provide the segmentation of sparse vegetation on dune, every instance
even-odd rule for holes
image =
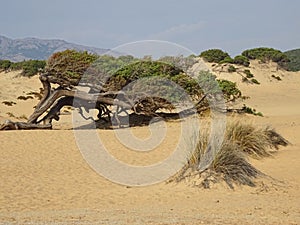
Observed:
[[[208,71],[199,71],[198,77],[192,78],[186,74],[185,70],[195,63],[194,57],[183,58],[169,57],[162,58],[158,61],[147,59],[140,60],[130,56],[122,56],[117,58],[110,56],[98,56],[85,52],[77,52],[73,50],[67,50],[52,55],[49,59],[43,73],[40,77],[44,89],[44,93],[32,92],[18,97],[18,100],[27,100],[35,97],[41,100],[26,123],[15,123],[10,121],[4,125],[0,129],[52,129],[52,119],[58,120],[63,106],[71,106],[75,98],[85,101],[87,106],[80,105],[75,107],[93,107],[99,111],[98,119],[108,119],[113,118],[117,120],[119,111],[112,111],[112,105],[117,103],[120,108],[148,116],[154,115],[158,109],[173,109],[172,103],[160,98],[146,95],[141,99],[130,101],[130,89],[125,89],[129,93],[122,92],[123,88],[142,78],[147,78],[146,83],[135,87],[142,93],[147,94],[144,85],[148,85],[152,78],[161,78],[158,83],[151,83],[156,95],[165,97],[165,92],[170,85],[161,81],[169,80],[181,87],[191,98],[197,107],[207,106],[208,100],[203,100],[208,95],[213,98],[223,96],[227,102],[233,102],[238,99],[244,99],[235,82],[216,78],[218,77]],[[196,145],[196,149],[192,149],[191,155],[188,159],[188,163],[174,180],[178,181],[196,174],[199,178],[197,184],[208,189],[212,183],[223,181],[232,189],[236,185],[255,186],[255,179],[263,174],[248,162],[248,157],[259,159],[269,156],[281,146],[285,146],[289,143],[274,130],[269,128],[257,128],[251,124],[236,121],[228,124],[221,148],[214,157],[212,162],[205,169],[199,168],[201,161],[211,146],[209,142],[210,135],[208,131],[201,131],[199,141]],[[237,72],[250,82],[259,84],[250,70],[244,67],[249,66],[249,60],[253,58],[257,59],[262,57],[256,51],[250,51],[232,59],[227,53],[217,49],[213,49],[200,54],[209,62],[234,64],[239,66],[225,65],[229,72]],[[264,59],[272,60],[278,62],[283,62],[286,58],[274,50],[274,55],[263,55]],[[80,96],[75,96],[73,89],[79,82],[83,82],[83,86],[91,89],[87,92],[80,92]],[[238,112],[248,113],[262,117],[262,113],[244,105]],[[181,91],[169,96],[171,100],[177,103],[183,101]],[[8,117],[23,119],[28,119],[25,115],[18,117],[9,112]],[[14,68],[6,61],[1,64],[3,68]],[[95,74],[105,75],[107,79],[103,83],[103,77],[98,78]],[[1,102],[7,106],[15,104],[12,102]],[[115,101],[119,93],[123,98]],[[184,69],[175,66],[181,63]],[[187,143],[187,148],[192,145]],[[50,84],[56,84],[55,88]]]
[[[238,70],[232,65],[231,64],[228,68],[228,72],[231,73],[235,72]]]
[[[199,56],[203,58],[206,61],[211,63],[226,64],[233,64],[248,67],[250,66],[250,60],[258,60],[263,63],[270,61],[276,62],[281,68],[287,70],[296,71],[300,70],[300,59],[299,55],[300,50],[294,50],[288,51],[284,53],[279,50],[272,48],[262,47],[250,49],[243,51],[241,55],[238,55],[233,58],[226,52],[220,49],[210,49],[202,52]]]
[[[46,64],[46,61],[42,60],[31,60],[19,62],[13,63],[15,62],[11,62],[8,60],[0,60],[0,72],[3,71],[15,70],[19,70],[23,71],[21,73],[22,76],[30,77],[37,74],[39,71],[44,69]]]
[[[251,114],[257,116],[262,116],[264,115],[260,112],[257,112],[256,109],[250,108],[252,107],[246,106],[244,103],[243,107],[242,107],[240,112],[242,113]]]
[[[246,69],[243,71],[247,78],[253,78],[254,76],[249,69]]]
[[[281,81],[282,80],[280,76],[275,76],[274,73],[271,77],[279,81]]]
[[[290,61],[289,61],[287,66],[288,70],[293,71],[300,71],[300,49],[294,49],[296,50],[291,50],[284,53],[288,56],[288,57]]]
[[[12,106],[16,104],[15,102],[11,101],[4,101],[1,103],[7,106]]]
[[[289,59],[287,55],[279,50],[278,50],[271,48],[259,47],[261,48],[257,48],[246,50],[241,54],[251,60],[255,60],[253,59],[259,60],[262,62],[272,61],[277,63],[277,64],[283,68],[287,69],[287,66],[290,60]]]
[[[251,165],[247,158],[250,157],[257,159],[270,156],[280,147],[288,145],[288,141],[285,139],[273,129],[268,127],[264,128],[257,128],[249,123],[244,123],[240,121],[234,121],[228,123],[226,130],[224,139],[220,149],[214,157],[212,163],[203,172],[199,168],[200,163],[208,149],[213,147],[209,143],[210,134],[209,134],[208,129],[202,129],[195,149],[190,150],[188,146],[195,146],[196,135],[195,134],[194,139],[188,140],[187,147],[188,151],[191,152],[188,162],[184,169],[177,174],[174,179],[177,182],[184,181],[191,181],[201,187],[208,188],[214,183],[224,181],[230,188],[234,188],[234,185],[242,185],[255,186],[255,178],[256,178],[264,174]],[[195,176],[198,181],[195,181]]]
[[[248,67],[250,64],[250,62],[248,58],[242,55],[239,55],[235,57],[233,61],[233,63],[238,65],[242,65],[246,67]]]

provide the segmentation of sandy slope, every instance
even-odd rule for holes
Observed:
[[[249,85],[242,83],[239,74],[218,73],[218,76],[237,81],[244,95],[251,96],[245,103],[261,112],[265,117],[243,116],[242,119],[251,120],[258,125],[271,125],[293,144],[288,147],[281,149],[274,157],[251,162],[258,168],[275,179],[269,179],[259,180],[256,188],[240,187],[233,191],[222,185],[218,185],[210,190],[201,189],[188,186],[184,183],[176,184],[167,184],[163,183],[145,187],[132,187],[122,186],[111,182],[100,176],[90,168],[78,150],[72,130],[30,131],[16,131],[0,132],[0,224],[300,224],[300,108],[300,73],[290,73],[282,71],[277,71],[274,65],[263,65],[253,62],[250,69],[262,85]],[[23,78],[14,78],[15,73],[0,73],[0,80],[0,120],[9,119],[8,111],[19,117],[24,114],[28,116],[37,100],[15,100],[18,96],[23,95],[32,90],[38,91],[40,86],[37,76],[31,79]],[[121,145],[110,130],[98,130],[98,134],[103,138],[113,154],[120,159],[132,164],[149,164],[168,156],[180,131],[178,122],[168,123],[169,132],[165,141],[151,154],[134,154]],[[145,127],[135,127],[132,132],[138,136],[146,138],[149,134],[149,130]],[[69,126],[71,121],[69,116],[64,116],[61,124],[56,124],[56,128],[65,128]],[[17,102],[16,106],[6,106],[1,103],[5,100]],[[271,80],[270,74],[281,75],[282,81]]]

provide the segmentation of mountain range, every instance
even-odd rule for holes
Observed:
[[[67,42],[63,40],[53,39],[48,39],[50,40],[45,39],[31,38],[15,39],[11,39],[0,35],[0,59],[6,59],[15,62],[32,59],[44,60],[46,59],[55,52],[62,51],[68,49],[74,49],[80,51],[86,51],[97,54],[102,54],[110,50],[109,49],[105,49],[85,46]]]
[[[54,39],[25,38],[21,39],[13,39],[0,35],[0,60],[6,59],[14,62],[18,62],[31,59],[44,60],[48,59],[52,54],[56,52],[61,51],[68,49],[72,49],[80,51],[88,51],[88,52],[100,55],[110,51],[109,49],[91,47],[72,43],[68,42],[64,40]],[[295,71],[300,71],[300,49],[290,50],[284,53],[289,57],[290,61],[288,66],[290,70]],[[120,53],[114,52],[115,55],[121,55]]]

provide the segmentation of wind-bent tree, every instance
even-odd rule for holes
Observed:
[[[49,58],[45,69],[39,78],[43,86],[43,96],[30,117],[27,122],[17,122],[7,121],[1,126],[0,130],[17,129],[52,129],[52,119],[59,120],[60,112],[61,108],[65,106],[73,106],[81,112],[83,110],[98,109],[98,119],[114,116],[118,120],[118,112],[131,110],[136,113],[142,114],[153,115],[160,109],[174,109],[174,103],[182,102],[182,93],[178,92],[168,92],[165,94],[167,88],[170,88],[170,82],[174,82],[187,92],[194,99],[200,99],[203,94],[196,81],[184,73],[184,71],[173,65],[158,61],[144,61],[136,59],[131,56],[122,56],[117,58],[110,56],[98,56],[85,52],[78,52],[74,50],[66,50],[66,51],[55,53]],[[110,106],[116,105],[118,110],[112,111]],[[146,78],[142,83],[136,81],[142,78]],[[161,97],[167,95],[168,100]],[[84,92],[83,87],[89,89]],[[151,92],[147,92],[150,86]]]
[[[0,128],[1,130],[18,129],[52,129],[52,120],[59,120],[60,110],[65,106],[73,106],[78,109],[81,114],[83,110],[97,109],[99,111],[98,115],[98,119],[111,119],[111,115],[119,124],[118,114],[122,112],[133,112],[137,114],[152,115],[156,115],[158,110],[170,110],[174,109],[176,104],[179,104],[187,100],[187,95],[190,100],[194,102],[195,108],[199,111],[208,107],[208,103],[206,98],[209,94],[213,95],[219,91],[215,84],[216,77],[208,72],[202,70],[198,77],[193,78],[189,76],[181,69],[170,63],[169,57],[167,63],[162,61],[140,60],[130,56],[111,57],[107,55],[99,56],[85,52],[78,52],[74,50],[66,50],[66,51],[55,53],[48,60],[45,69],[39,78],[43,86],[43,96],[30,117],[27,122],[17,122],[7,121]],[[240,93],[234,83],[230,83],[219,82],[224,89],[223,89],[226,100],[233,92],[235,97],[239,97]],[[209,88],[209,93],[205,93],[199,85],[199,82]],[[192,58],[181,62],[192,65]],[[195,111],[187,109],[184,113],[189,114]],[[173,59],[171,61],[177,61]]]

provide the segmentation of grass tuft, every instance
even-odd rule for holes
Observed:
[[[239,146],[231,142],[226,142],[228,143],[223,144],[221,150],[217,154],[212,164],[211,165],[211,169],[218,174],[221,174],[224,180],[230,188],[234,188],[233,184],[238,184],[242,185],[255,186],[253,179],[257,177],[262,173],[248,162],[244,154],[240,151]]]
[[[249,123],[243,123],[240,121],[234,121],[227,124],[226,130],[223,142],[219,151],[212,151],[217,152],[214,157],[211,164],[205,170],[201,170],[199,166],[209,148],[211,148],[209,139],[211,136],[209,133],[209,127],[202,130],[199,136],[195,135],[192,136],[187,147],[196,146],[191,152],[187,164],[182,171],[179,172],[174,180],[178,182],[190,176],[195,176],[196,173],[199,185],[199,178],[201,186],[206,188],[210,187],[210,184],[221,180],[225,181],[230,188],[234,188],[234,184],[241,185],[255,186],[254,179],[263,174],[248,162],[248,157],[259,159],[273,155],[271,149],[277,149],[281,146],[286,146],[290,143],[273,129],[269,127],[265,128],[257,128]],[[194,142],[198,139],[198,143]]]

